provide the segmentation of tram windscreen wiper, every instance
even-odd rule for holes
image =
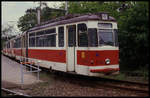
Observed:
[[[99,42],[101,46],[102,45],[113,45],[113,42],[109,41],[105,41],[102,39],[101,38]]]
[[[111,47],[114,43],[112,37],[112,32],[99,32],[99,44],[102,45],[111,45]]]

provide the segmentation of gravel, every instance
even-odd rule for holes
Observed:
[[[116,89],[105,87],[99,85],[98,84],[99,88],[96,88],[88,86],[88,81],[78,81],[78,79],[73,78],[67,79],[64,77],[56,76],[54,80],[52,81],[48,81],[35,84],[26,86],[24,92],[25,93],[32,96],[72,96],[78,97],[77,96],[87,97],[85,96],[102,96],[106,97],[123,96],[148,96],[148,94],[142,93],[133,92],[124,90]]]

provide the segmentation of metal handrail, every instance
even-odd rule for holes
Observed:
[[[23,85],[24,81],[24,74],[35,72],[37,72],[37,78],[39,81],[39,72],[42,70],[39,68],[39,64],[37,64],[37,67],[32,66],[33,64],[34,63],[28,64],[24,63],[25,67],[27,66],[31,67],[30,68],[30,70],[25,72],[23,70],[23,63],[21,62],[25,62],[29,59],[30,59],[32,58],[21,57],[20,61],[21,67],[20,65],[21,69],[21,82]],[[37,69],[33,71],[32,72],[32,68]],[[21,61],[24,59],[25,59],[25,61]],[[40,63],[39,61],[38,63]],[[25,68],[25,69],[26,69],[27,68]]]

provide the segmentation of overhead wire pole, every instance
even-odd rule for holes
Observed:
[[[68,2],[66,0],[65,5],[65,12],[66,10],[65,15],[69,14],[68,13]]]
[[[47,5],[48,4],[42,3],[42,2],[41,0],[39,4],[41,5],[37,8],[37,17],[38,25],[42,24],[41,23],[41,17],[40,19],[41,15],[41,10],[42,12],[41,8],[42,4],[43,4],[47,7]],[[65,15],[69,14],[68,13],[68,1],[65,1],[65,9],[61,9],[49,8],[56,11],[61,11],[65,12]]]
[[[38,24],[40,25],[40,23],[41,19],[40,21],[41,15],[41,2],[40,0],[40,5],[38,9],[37,8],[38,13],[37,11]]]

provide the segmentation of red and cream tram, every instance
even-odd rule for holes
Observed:
[[[23,57],[30,58],[28,62],[34,62],[36,66],[37,62],[42,67],[43,67],[54,70],[66,72],[73,72],[77,74],[85,75],[90,76],[98,76],[109,73],[110,74],[118,73],[119,71],[119,52],[117,34],[117,24],[116,20],[107,13],[99,13],[97,14],[72,15],[69,15],[48,21],[48,22],[32,28],[22,34],[17,36],[17,37],[12,39],[6,43],[8,47],[7,47],[3,50],[4,54],[14,57],[19,60]]]

